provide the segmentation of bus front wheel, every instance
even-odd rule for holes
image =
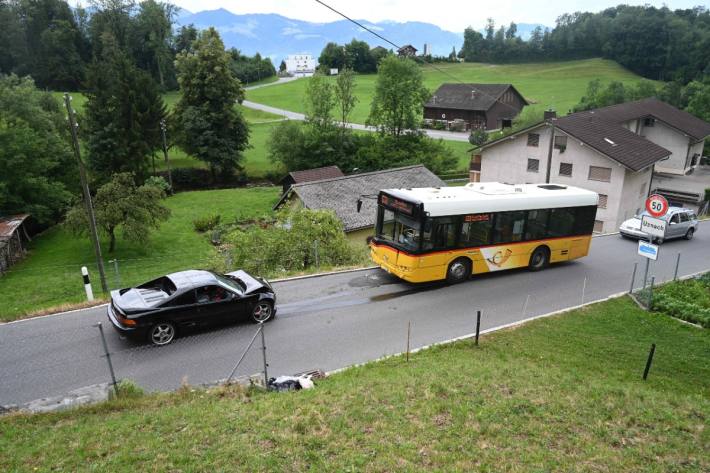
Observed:
[[[548,247],[537,247],[530,257],[529,268],[532,271],[538,271],[544,269],[549,263],[550,255]]]
[[[468,278],[471,274],[471,263],[468,259],[460,258],[453,261],[449,266],[447,270],[446,280],[451,284],[454,284],[462,282]]]

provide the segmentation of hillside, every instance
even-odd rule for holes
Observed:
[[[422,65],[426,86],[433,92],[443,82],[453,82],[457,79],[463,82],[512,83],[532,105],[525,108],[524,114],[542,117],[542,110],[552,107],[561,113],[565,113],[576,104],[585,92],[588,82],[598,77],[604,84],[614,80],[626,83],[635,83],[643,78],[625,69],[612,61],[600,59],[589,59],[573,61],[499,65],[478,63],[440,64],[435,65],[441,72],[428,65]],[[299,112],[304,112],[303,98],[307,79],[302,79],[279,85],[248,91],[247,99],[252,101]],[[359,75],[356,80],[356,94],[359,100],[352,115],[351,122],[364,123],[369,113],[377,75]]]

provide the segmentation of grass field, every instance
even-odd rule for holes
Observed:
[[[475,63],[447,64],[437,64],[436,67],[445,72],[440,72],[427,65],[422,66],[426,86],[433,92],[441,83],[461,81],[466,82],[501,83],[512,83],[532,105],[526,108],[526,112],[538,115],[542,118],[542,111],[551,107],[564,114],[578,102],[586,90],[588,82],[594,79],[599,79],[604,83],[616,80],[626,83],[635,83],[642,78],[611,61],[601,59],[577,60],[576,61],[502,65]],[[308,78],[285,83],[285,84],[248,91],[247,96],[248,100],[297,112],[304,112],[303,99]],[[375,87],[376,74],[356,76],[356,94],[359,100],[353,112],[351,121],[355,123],[364,123],[368,115]]]
[[[19,471],[439,471],[523,472],[534,471],[663,472],[702,472],[710,470],[710,397],[710,332],[683,325],[666,317],[643,312],[626,297],[483,337],[479,348],[467,341],[431,349],[412,356],[408,364],[401,356],[349,370],[322,381],[313,390],[285,393],[245,392],[237,389],[193,390],[121,400],[57,414],[8,416],[0,419],[0,471]],[[650,343],[656,342],[658,348],[648,381],[640,380]]]
[[[213,253],[208,237],[195,232],[192,225],[194,219],[218,213],[226,223],[233,221],[238,217],[255,217],[269,212],[279,196],[280,187],[215,190],[179,193],[167,199],[166,203],[172,212],[170,219],[154,232],[148,244],[144,245],[131,244],[119,238],[115,254],[108,254],[105,240],[102,245],[104,260],[118,258],[120,279],[123,285],[133,284],[172,271],[193,267],[204,267]],[[79,268],[84,265],[90,268],[95,293],[100,295],[100,284],[89,237],[72,237],[60,227],[54,227],[35,238],[30,245],[29,255],[0,278],[0,321],[14,320],[29,312],[66,303],[81,302],[84,298]],[[112,265],[106,264],[106,269],[111,289],[119,285]]]

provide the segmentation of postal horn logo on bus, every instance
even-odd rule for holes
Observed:
[[[493,247],[491,248],[483,248],[480,250],[490,271],[495,271],[514,267],[513,260],[510,259],[513,253],[513,250],[509,248]]]

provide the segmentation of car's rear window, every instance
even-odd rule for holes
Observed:
[[[145,289],[150,289],[163,292],[169,296],[173,294],[178,289],[174,283],[170,278],[164,276],[143,284],[138,288]]]

